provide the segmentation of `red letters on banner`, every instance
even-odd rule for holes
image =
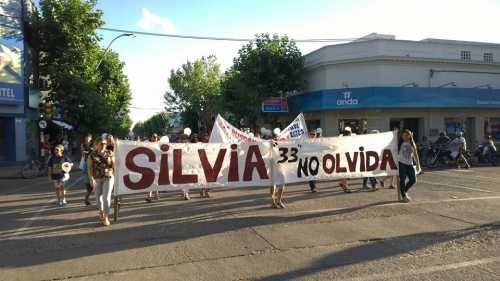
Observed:
[[[156,157],[154,151],[147,147],[138,147],[128,152],[125,158],[125,166],[129,171],[140,174],[140,178],[137,182],[132,181],[130,174],[124,175],[123,178],[125,186],[135,190],[146,189],[154,183],[155,177],[155,172],[151,168],[139,166],[133,159],[140,155],[146,155],[148,162],[156,162]],[[159,185],[179,184],[198,183],[199,179],[197,174],[183,174],[182,149],[173,149],[173,170],[171,180],[169,177],[169,167],[168,162],[169,156],[168,152],[169,146],[164,144],[160,148],[163,153],[160,158],[158,181]],[[243,181],[249,182],[253,180],[253,171],[256,170],[258,175],[261,179],[269,179],[265,163],[258,145],[250,145],[247,152],[243,174]],[[226,155],[227,149],[220,149],[213,165],[209,162],[205,149],[198,149],[198,156],[207,182],[216,182],[221,170]],[[239,181],[238,148],[236,144],[232,144],[229,158],[228,177],[229,182]]]

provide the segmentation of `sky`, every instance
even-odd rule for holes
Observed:
[[[316,0],[312,1],[300,0],[185,0],[181,1],[169,0],[100,0],[98,6],[104,13],[105,27],[160,33],[224,37],[253,38],[255,34],[264,32],[275,33],[297,39],[316,38],[358,38],[373,32],[395,35],[397,39],[414,40],[433,38],[500,43],[500,34],[498,30],[500,23],[500,0],[482,0],[468,1],[446,0],[371,0]],[[230,66],[239,49],[245,43],[237,42],[180,39],[139,35],[135,38],[123,37],[114,42],[111,48],[119,54],[121,60],[125,62],[125,73],[128,77],[133,98],[131,107],[131,116],[134,122],[145,120],[164,109],[163,94],[169,90],[168,79],[171,69],[177,69],[184,63],[204,56],[215,55],[223,70]],[[306,54],[325,45],[325,43],[298,43],[300,50]],[[99,31],[103,38],[102,44],[105,48],[111,40],[120,33]]]

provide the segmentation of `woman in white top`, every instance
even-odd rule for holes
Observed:
[[[399,174],[400,180],[399,185],[402,202],[409,202],[411,198],[407,194],[409,190],[416,182],[416,171],[420,170],[420,165],[417,148],[411,131],[407,129],[402,132],[399,143],[398,148]],[[414,161],[417,165],[416,170],[413,166]],[[408,177],[408,182],[405,181]]]

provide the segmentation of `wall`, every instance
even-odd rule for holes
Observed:
[[[493,58],[496,63],[500,62],[500,44],[490,44],[471,42],[461,42],[445,40],[436,40],[433,42],[377,39],[373,40],[326,46],[310,53],[306,55],[305,67],[310,67],[327,62],[352,60],[356,59],[382,56],[416,58],[423,58],[439,60],[460,60],[460,55],[462,50],[471,52],[471,61],[476,62],[483,62],[483,53],[493,53]]]
[[[307,87],[306,92],[327,89],[335,89],[365,87],[376,86],[389,86],[398,87],[408,83],[416,83],[421,87],[436,87],[451,82],[456,82],[457,87],[464,88],[471,88],[479,85],[490,84],[492,88],[500,89],[500,65],[483,65],[448,63],[416,62],[405,62],[387,61],[379,60],[377,61],[348,63],[323,66],[306,72]],[[454,72],[434,72],[433,77],[430,79],[430,69],[437,70],[448,70],[478,72],[494,72],[499,74],[460,73]]]

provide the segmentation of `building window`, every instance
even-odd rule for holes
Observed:
[[[468,61],[472,60],[471,59],[471,51],[461,51],[461,60]]]
[[[484,53],[483,58],[484,58],[484,62],[489,63],[493,63],[493,53]]]

